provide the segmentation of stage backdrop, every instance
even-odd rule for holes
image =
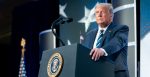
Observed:
[[[150,57],[150,9],[149,4],[150,6],[150,1],[146,0],[140,0],[140,49],[141,47],[140,52],[140,77],[149,77],[150,75],[149,71],[150,69],[150,59],[149,61]]]
[[[129,36],[128,40],[129,38],[128,44],[129,48],[128,46],[128,64],[130,77],[137,77],[137,34],[136,30],[137,32],[136,17],[136,0],[112,0],[112,3],[114,7],[114,11],[115,15],[114,18],[114,22],[118,24],[124,24],[129,26]]]
[[[128,53],[128,61],[130,77],[136,77],[137,72],[135,71],[136,69],[136,63],[137,65],[136,58],[136,23],[136,2],[133,0],[114,0],[110,1],[104,0],[59,0],[59,14],[65,17],[72,18],[73,18],[73,22],[60,25],[60,33],[59,33],[61,38],[65,43],[67,45],[73,44],[79,42],[77,43],[81,43],[84,38],[85,34],[92,29],[97,27],[94,16],[94,10],[96,3],[105,2],[110,2],[113,4],[114,8],[114,12],[115,16],[114,18],[114,22],[118,24],[123,24],[128,25],[130,30],[129,33],[129,41],[128,46],[129,44]]]

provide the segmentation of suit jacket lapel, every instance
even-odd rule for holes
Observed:
[[[114,26],[112,22],[108,27],[106,31],[103,36],[102,40],[100,41],[102,41],[99,47],[102,47],[106,38],[106,37],[110,35]]]

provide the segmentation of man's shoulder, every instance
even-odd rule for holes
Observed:
[[[86,33],[87,35],[92,34],[98,31],[97,27],[96,29],[93,29],[89,31]]]
[[[119,24],[113,24],[114,26],[114,28],[112,28],[117,30],[120,29],[129,29],[129,27],[127,25],[123,24],[119,25],[121,24],[117,25]]]

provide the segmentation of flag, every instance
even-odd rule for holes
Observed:
[[[26,75],[25,62],[25,55],[24,57],[25,50],[25,46],[26,42],[24,38],[22,38],[21,42],[22,50],[20,51],[22,51],[20,64],[19,73],[18,77],[28,77]]]
[[[24,57],[21,57],[20,65],[19,72],[19,76],[17,77],[28,77],[26,75],[25,62]]]

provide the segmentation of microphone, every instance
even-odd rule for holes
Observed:
[[[65,24],[65,23],[69,23],[73,21],[73,18],[65,18],[61,16],[62,17],[58,18],[57,22],[56,20],[56,25]]]
[[[52,31],[52,32],[59,41],[61,42],[62,46],[65,46],[65,44],[56,33],[56,31],[54,32],[55,25],[56,26],[62,24],[69,23],[73,21],[73,18],[66,18],[62,16],[61,16],[53,22],[51,27]]]

